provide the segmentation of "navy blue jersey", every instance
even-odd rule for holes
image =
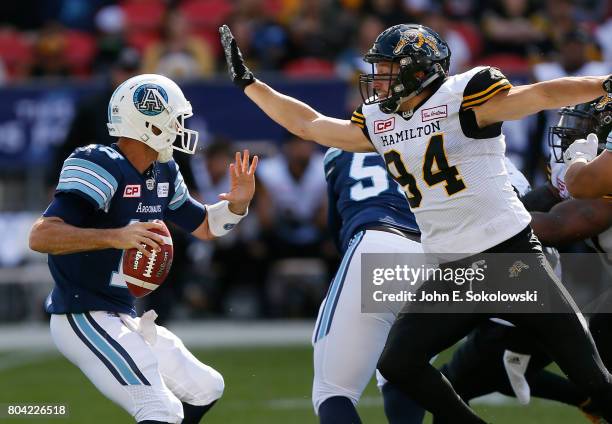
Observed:
[[[328,224],[337,245],[341,252],[345,251],[352,236],[359,230],[374,226],[387,226],[410,232],[419,232],[414,216],[410,210],[404,193],[397,183],[389,176],[382,158],[376,153],[350,153],[331,147],[326,153],[324,161],[326,179],[328,184],[329,210]]]
[[[134,221],[169,220],[182,226],[188,231],[192,231],[203,221],[205,214],[203,206],[195,207],[175,161],[164,163],[156,162],[142,175],[121,153],[117,146],[90,145],[75,150],[63,164],[53,202],[45,212],[43,216],[57,216],[69,224],[77,227],[102,229],[123,227]],[[78,313],[94,310],[100,310],[134,314],[134,299],[121,276],[122,249],[106,249],[61,255],[49,255],[48,262],[55,285],[46,302],[46,310],[50,313]],[[183,218],[186,209],[190,209],[191,223]]]

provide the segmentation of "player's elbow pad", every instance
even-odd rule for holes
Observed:
[[[237,215],[230,211],[228,201],[224,200],[211,205],[206,206],[208,218],[208,223],[211,234],[216,237],[220,237],[226,234],[230,231],[248,214],[248,210],[244,215]]]

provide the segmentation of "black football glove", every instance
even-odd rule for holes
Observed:
[[[603,86],[604,90],[608,93],[612,93],[612,75],[611,75],[604,81]]]
[[[230,76],[235,84],[244,90],[249,85],[256,81],[253,74],[244,63],[244,60],[230,29],[226,24],[218,28],[221,35],[221,42],[227,63]]]

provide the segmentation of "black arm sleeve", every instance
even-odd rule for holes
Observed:
[[[475,114],[472,108],[483,104],[501,91],[510,89],[512,85],[504,75],[497,68],[489,67],[480,71],[473,76],[464,89],[463,98],[459,114],[460,122],[462,130],[465,136],[476,139],[480,139],[497,137],[501,134],[502,122],[495,123],[482,128],[478,126]]]

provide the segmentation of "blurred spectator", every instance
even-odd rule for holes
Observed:
[[[112,2],[109,0],[49,0],[45,3],[57,3],[57,20],[70,29],[77,29],[85,31],[92,31],[94,28],[94,19],[95,13],[100,7]]]
[[[354,41],[347,49],[343,51],[339,57],[337,70],[339,75],[346,79],[354,79],[356,82],[356,76],[362,73],[371,73],[371,64],[364,61],[363,58],[364,54],[368,52],[377,36],[385,29],[384,23],[378,18],[374,16],[366,16],[360,24]]]
[[[289,39],[286,26],[281,25],[270,16],[266,14],[265,2],[261,0],[242,0],[237,2],[236,9],[230,20],[230,24],[234,33],[242,50],[243,42],[248,52],[246,56],[252,66],[259,70],[277,70],[282,67],[287,58]],[[287,5],[287,9],[281,12],[285,15],[283,19],[287,19],[299,11],[299,3]]]
[[[573,0],[545,0],[545,12],[546,30],[548,34],[549,42],[548,49],[543,53],[553,53],[562,42],[566,34],[575,30],[578,24],[577,19],[577,3]]]
[[[467,23],[471,23],[479,20],[481,11],[479,7],[481,2],[478,0],[441,0],[442,6],[445,16],[455,21],[463,21]]]
[[[291,45],[290,52],[291,59],[295,59],[305,57],[330,58],[333,53],[329,51],[327,43],[325,39],[322,4],[322,0],[308,0],[302,3],[298,14],[290,24],[288,28]]]
[[[290,44],[289,53],[289,59],[294,60],[302,58],[313,58],[331,60],[335,58],[339,52],[340,47],[330,43],[334,37],[332,34],[346,29],[329,21],[330,16],[326,7],[328,3],[324,0],[308,0],[301,2],[299,12],[294,18],[288,26]]]
[[[385,27],[403,23],[413,22],[415,21],[414,16],[407,15],[407,12],[403,11],[401,2],[398,0],[366,0],[363,7],[363,12],[366,14],[375,16],[383,22]]]
[[[438,32],[447,43],[451,51],[450,75],[463,72],[467,69],[472,57],[470,50],[466,41],[460,33],[453,29],[452,24],[445,16],[440,8],[432,8],[429,12],[424,14],[422,18],[422,23],[427,26]]]
[[[205,310],[237,316],[254,316],[260,313],[265,302],[263,255],[265,255],[265,248],[257,238],[259,234],[256,213],[251,213],[244,219],[243,223],[226,236],[205,243],[195,240],[189,250],[193,258],[197,274],[185,288],[185,297],[193,307],[199,310]],[[227,140],[221,137],[216,137],[211,144],[207,145],[203,153],[192,160],[192,167],[197,189],[191,194],[205,204],[213,204],[219,201],[218,194],[229,191],[230,185],[228,166],[232,162],[236,148]],[[249,300],[242,299],[240,306],[236,306],[237,293],[249,293]],[[235,266],[235,259],[240,257],[240,266]],[[232,307],[240,309],[240,311],[231,311]]]
[[[610,73],[610,65],[597,61],[590,60],[589,54],[594,47],[594,40],[584,31],[577,29],[573,29],[560,36],[560,39],[556,46],[556,56],[553,61],[536,64],[533,68],[534,77],[536,81],[541,81],[568,76],[599,75],[604,75]]]
[[[49,22],[39,32],[36,43],[34,47],[34,61],[29,75],[36,77],[64,77],[68,76],[70,72],[66,56],[67,43],[65,30],[61,25],[56,22]]]
[[[259,68],[253,46],[254,42],[254,26],[252,21],[238,14],[236,14],[230,18],[229,25],[236,40],[242,52],[248,67],[253,69],[257,69]]]
[[[140,57],[134,49],[126,49],[121,54],[118,60],[111,69],[110,76],[107,87],[103,90],[81,101],[77,107],[77,111],[64,142],[57,150],[54,163],[50,170],[51,186],[56,184],[55,180],[59,174],[64,160],[78,147],[94,143],[108,145],[115,142],[116,138],[109,136],[107,126],[107,113],[108,103],[113,92],[118,85],[132,76],[137,74],[140,66]]]
[[[605,75],[612,72],[612,64],[589,60],[589,52],[593,47],[593,40],[586,32],[575,29],[561,35],[556,48],[556,54],[551,61],[537,64],[533,68],[533,77],[535,81],[543,81],[568,76]],[[528,160],[535,158],[547,157],[549,153],[547,138],[548,128],[556,124],[558,117],[557,110],[540,112],[540,146],[534,145],[534,152],[527,156]]]
[[[143,62],[143,69],[145,73],[158,73],[173,79],[191,79],[211,76],[215,68],[214,56],[209,46],[201,39],[190,35],[188,23],[177,9],[167,13],[163,24],[161,40],[149,46],[145,51]]]
[[[285,286],[274,275],[275,263],[288,258],[314,258],[323,266],[321,259],[325,258],[324,237],[324,229],[326,225],[326,185],[323,167],[323,155],[315,150],[315,145],[291,135],[283,145],[283,154],[262,160],[258,169],[258,191],[256,203],[256,209],[262,232],[262,238],[268,251],[269,269],[267,277],[271,292],[277,293],[271,296],[269,310],[276,314],[285,309]],[[326,275],[322,275],[323,284],[327,284]],[[311,299],[311,306],[316,304],[317,299]],[[315,266],[308,262],[306,267]],[[323,273],[328,274],[329,267]]]
[[[274,250],[290,255],[301,256],[310,249],[310,254],[316,252],[316,246],[321,239],[325,205],[326,187],[323,169],[323,155],[315,151],[315,145],[295,137],[291,136],[283,145],[283,154],[262,160],[258,170],[258,177],[260,184],[257,206],[257,211],[262,228],[275,243],[283,248]]]
[[[401,0],[401,6],[404,11],[407,15],[407,17],[414,17],[418,19],[410,19],[410,22],[420,22],[421,16],[425,14],[430,12],[434,8],[440,8],[441,4],[435,0]],[[408,21],[403,22],[407,23]]]
[[[218,195],[229,190],[230,179],[229,181],[228,167],[233,158],[233,150],[229,141],[221,137],[215,137],[211,143],[207,145],[203,151],[202,158],[194,158],[194,179],[197,190],[197,196],[203,203],[212,204],[218,202]]]
[[[604,60],[608,65],[612,66],[612,18],[610,18],[606,21],[596,29],[596,34],[597,40],[601,47],[603,55]]]
[[[107,72],[117,60],[126,45],[124,33],[125,27],[125,17],[122,9],[116,5],[110,5],[99,10],[95,17],[95,24],[97,32],[97,55],[95,59],[94,67],[96,74],[103,74]]]
[[[288,38],[286,30],[277,23],[273,21],[260,16],[253,18],[246,12],[251,9],[241,10],[232,16],[230,23],[232,30],[244,53],[249,65],[259,70],[276,70],[283,66],[287,56]]]
[[[530,0],[495,0],[486,3],[481,23],[485,38],[485,48],[487,54],[511,53],[524,57],[535,53],[546,40],[546,35],[542,26],[541,10],[538,8],[538,4]]]

